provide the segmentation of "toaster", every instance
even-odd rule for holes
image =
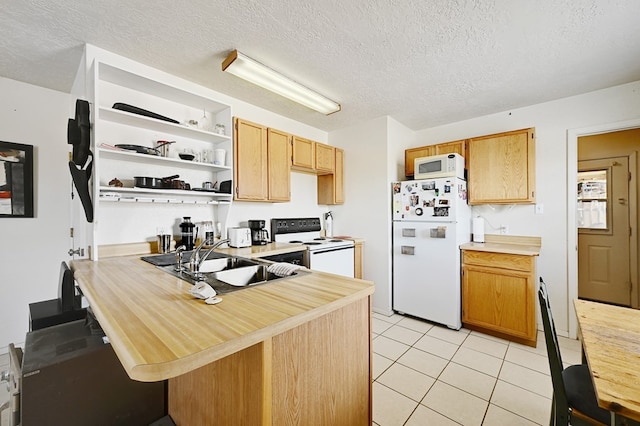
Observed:
[[[251,236],[251,232],[249,228],[243,227],[238,227],[234,228],[229,228],[228,230],[229,246],[236,248],[246,247],[250,247],[252,244]]]

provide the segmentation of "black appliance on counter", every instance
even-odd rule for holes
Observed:
[[[267,221],[263,220],[248,220],[248,226],[251,231],[251,235],[252,245],[265,245],[270,242],[269,233],[265,227]]]
[[[298,251],[267,256],[260,257],[262,259],[275,262],[284,262],[303,266],[307,266],[307,260],[305,255],[307,250],[303,248],[303,250]]]
[[[58,292],[58,298],[29,304],[29,330],[32,331],[55,325],[86,318],[86,309],[81,307],[81,296],[76,288],[72,272],[64,261],[61,263]]]
[[[166,425],[174,423],[167,420],[166,381],[148,382],[131,381],[97,322],[78,320],[27,333],[23,358],[21,392],[21,422],[22,426],[39,425],[147,425],[159,421]]]

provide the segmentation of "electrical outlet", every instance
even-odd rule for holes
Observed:
[[[499,229],[500,234],[504,234],[502,235],[508,234],[508,226],[503,224],[503,225],[500,226]]]

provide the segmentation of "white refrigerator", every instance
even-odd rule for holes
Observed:
[[[471,240],[471,210],[467,203],[467,190],[466,181],[458,178],[438,178],[431,179],[396,182],[392,183],[393,232],[393,263],[392,304],[394,311],[428,320],[458,330],[461,326],[461,257],[459,246]]]

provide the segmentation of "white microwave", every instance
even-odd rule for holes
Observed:
[[[464,158],[456,153],[416,158],[414,164],[414,179],[424,179],[450,177],[457,177],[461,179],[465,179],[464,172]]]

